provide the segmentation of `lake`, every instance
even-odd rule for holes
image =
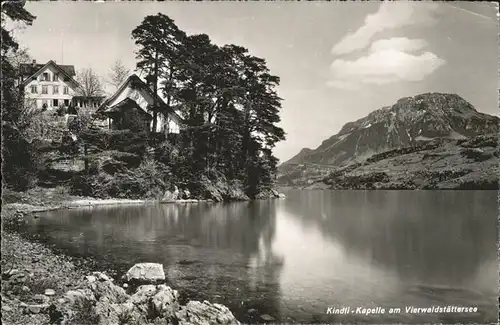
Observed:
[[[497,191],[314,191],[286,190],[287,199],[249,202],[222,203],[174,204],[88,208],[43,213],[41,218],[29,219],[26,231],[73,255],[91,256],[104,266],[124,272],[136,262],[157,262],[163,264],[169,285],[179,290],[184,297],[222,303],[228,306],[241,322],[258,321],[254,313],[272,315],[277,321],[306,323],[319,322],[361,321],[375,323],[400,322],[407,323],[448,322],[496,322],[498,273],[497,266]],[[407,307],[452,306],[477,307],[477,312],[436,312],[415,314],[405,311]],[[367,308],[383,307],[385,312],[372,315],[353,313],[358,307]],[[351,307],[349,315],[328,314],[329,309]]]

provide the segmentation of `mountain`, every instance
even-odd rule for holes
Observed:
[[[333,171],[357,164],[366,163],[369,158],[392,150],[411,147],[416,147],[440,140],[450,140],[446,142],[454,143],[458,140],[464,141],[470,138],[486,134],[498,134],[500,118],[478,112],[472,105],[456,94],[428,93],[411,97],[403,98],[399,100],[392,106],[379,109],[356,121],[345,124],[339,132],[326,140],[316,149],[304,149],[297,155],[279,166],[279,183],[283,185],[310,184],[322,179]]]
[[[374,155],[362,163],[354,163],[330,172],[327,176],[306,185],[310,188],[347,189],[480,189],[499,190],[499,163],[498,134],[476,136],[468,139],[453,140],[455,139],[438,138],[415,146],[395,149]]]

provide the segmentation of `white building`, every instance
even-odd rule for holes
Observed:
[[[155,105],[162,108],[161,111],[168,112],[165,117],[163,114],[157,114],[156,132],[161,132],[166,134],[173,133],[179,133],[182,125],[182,119],[176,111],[166,105],[160,96],[156,96],[156,104],[154,94],[146,84],[137,75],[133,74],[125,80],[115,93],[104,101],[97,111],[108,117],[108,125],[110,129],[120,128],[123,122],[132,110],[136,110],[140,109],[140,115],[149,125],[149,129],[152,130],[153,122],[153,115],[152,109]]]
[[[86,98],[75,96],[79,85],[75,79],[76,73],[73,65],[58,65],[55,61],[51,60],[45,64],[37,64],[34,59],[32,63],[20,65],[20,80],[21,84],[24,88],[26,98],[32,102],[34,106],[40,109],[45,108],[49,110],[54,110],[60,107],[92,107],[97,109],[104,98],[100,97]]]

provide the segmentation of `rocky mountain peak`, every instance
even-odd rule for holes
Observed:
[[[458,95],[441,93],[426,93],[410,97],[401,98],[393,105],[376,110],[364,117],[355,121],[347,123],[341,128],[340,132],[326,140],[316,150],[304,149],[297,155],[282,165],[308,163],[330,165],[341,165],[355,161],[362,161],[374,154],[393,149],[415,145],[423,141],[430,141],[436,138],[442,138],[461,139],[478,135],[499,132],[499,118],[494,116],[478,112],[471,104]]]

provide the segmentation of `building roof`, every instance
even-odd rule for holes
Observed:
[[[45,66],[45,64],[41,64],[23,63],[21,64],[20,65],[20,72],[22,76],[30,76],[32,75]],[[75,69],[73,65],[58,65],[61,69],[65,71],[68,75],[72,77],[76,75]]]
[[[161,107],[169,109],[169,113],[175,116],[179,121],[183,120],[177,112],[171,107],[169,107],[159,95],[153,93],[146,83],[135,74],[132,74],[122,83],[115,93],[106,99],[101,105],[95,113],[105,112],[110,102],[116,99],[125,88],[129,85],[134,89],[139,89],[144,91],[152,97],[154,98],[156,97],[157,104]]]
[[[130,109],[134,109],[138,111],[142,114],[148,119],[152,119],[152,116],[148,113],[143,110],[135,101],[129,98],[125,98],[125,99],[121,101],[117,104],[107,108],[101,112],[103,114],[111,117],[117,113],[122,113],[126,110]]]
[[[38,64],[28,63],[20,65],[20,73],[22,77],[25,77],[24,84],[25,84],[38,76],[43,70],[50,65],[52,65],[70,80],[78,84],[73,77],[76,75],[74,65],[58,65],[55,61],[51,60],[44,64]]]

